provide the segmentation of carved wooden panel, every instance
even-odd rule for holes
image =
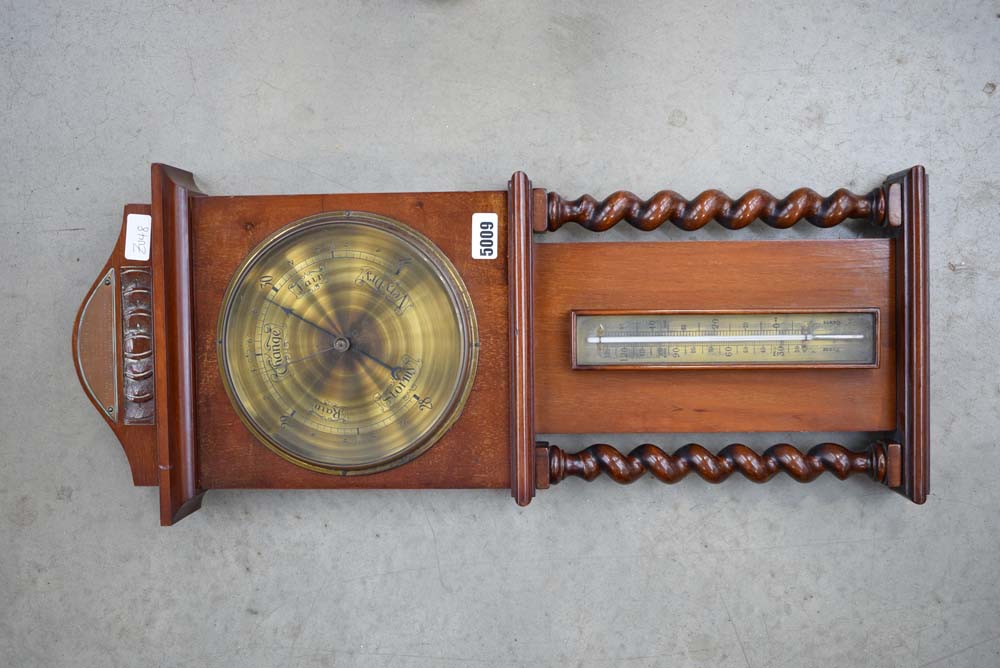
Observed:
[[[123,419],[126,424],[153,424],[155,417],[153,363],[151,275],[148,266],[121,266],[121,281],[123,364]]]

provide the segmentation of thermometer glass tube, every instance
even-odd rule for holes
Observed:
[[[811,367],[870,368],[878,366],[878,309],[857,309],[838,311],[697,311],[577,311],[572,314],[574,368],[708,368]]]

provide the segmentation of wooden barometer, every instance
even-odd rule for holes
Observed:
[[[645,201],[624,190],[599,201],[587,195],[571,201],[537,188],[519,171],[503,191],[224,197],[202,195],[189,172],[155,163],[150,204],[126,204],[120,238],[79,309],[73,333],[73,354],[80,382],[125,449],[135,485],[159,485],[162,524],[170,525],[199,507],[205,490],[229,488],[507,488],[520,505],[569,476],[591,480],[603,473],[624,484],[648,474],[670,484],[693,472],[716,483],[736,472],[761,483],[782,471],[805,483],[828,471],[842,479],[861,472],[920,504],[928,494],[927,194],[923,167],[896,173],[864,197],[840,189],[826,198],[804,187],[781,199],[756,189],[735,200],[713,189],[689,201],[666,189]],[[669,221],[686,232],[715,221],[732,231],[758,220],[781,230],[804,220],[822,228],[861,218],[881,231],[854,239],[539,244],[535,239],[572,222],[598,234],[623,221],[646,232]],[[625,453],[604,442],[574,453],[535,438],[538,433],[804,432],[866,432],[870,445],[855,451],[836,443],[772,445],[760,453],[737,442],[714,454],[696,443],[669,453],[650,443]]]

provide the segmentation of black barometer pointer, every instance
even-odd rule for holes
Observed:
[[[332,348],[341,352],[345,352],[349,350],[353,350],[375,362],[389,371],[394,380],[401,368],[399,367],[394,367],[366,352],[357,347],[353,347],[351,341],[346,337],[336,333],[302,316],[289,307],[280,304],[269,297],[265,295],[265,300],[275,305],[287,315],[294,317],[306,324],[329,336],[333,337],[335,341]]]
[[[383,361],[360,349],[354,348],[358,353],[375,362],[389,371],[394,380],[398,380],[398,374],[401,369],[400,367],[393,367]]]
[[[314,322],[303,317],[289,307],[283,305],[275,301],[268,296],[265,296],[264,299],[269,302],[275,305],[287,315],[294,317],[308,325],[336,339],[342,339],[346,340],[346,337],[332,331]]]

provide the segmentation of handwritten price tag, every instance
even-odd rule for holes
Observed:
[[[127,260],[148,261],[150,257],[151,225],[151,216],[143,214],[128,214],[126,220],[126,231],[124,255]]]

